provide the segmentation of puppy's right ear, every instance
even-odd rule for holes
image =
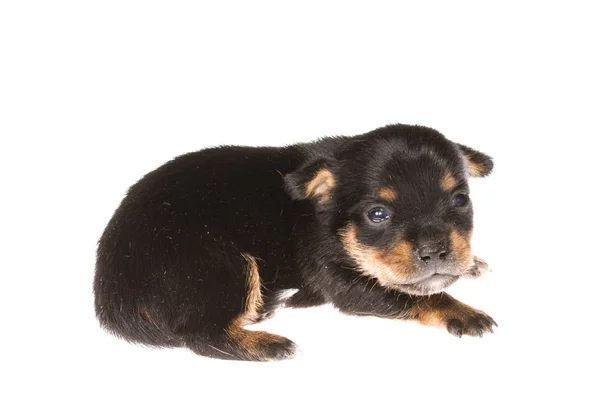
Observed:
[[[332,192],[336,185],[336,179],[329,160],[322,158],[318,158],[303,165],[298,169],[284,176],[285,189],[294,200],[300,200],[311,199],[321,204],[330,200]]]
[[[469,147],[461,144],[457,144],[465,160],[467,167],[468,172],[471,177],[484,177],[490,174],[493,168],[494,164],[492,158],[485,154]]]

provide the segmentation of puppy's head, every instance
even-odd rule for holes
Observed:
[[[285,177],[286,187],[294,199],[312,200],[325,230],[336,237],[342,245],[345,257],[360,273],[377,279],[381,285],[411,294],[424,295],[440,292],[468,272],[473,264],[470,241],[473,227],[473,210],[469,195],[468,177],[484,177],[491,172],[493,165],[491,158],[468,147],[453,143],[434,130],[415,126],[395,125],[379,129],[361,136],[339,140],[337,151],[332,156],[316,158],[301,168]]]

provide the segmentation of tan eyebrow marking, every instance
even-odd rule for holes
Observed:
[[[447,171],[441,179],[440,183],[440,187],[441,187],[443,191],[448,192],[452,191],[456,186],[457,182],[454,176],[448,171]]]
[[[378,193],[378,197],[384,200],[389,202],[394,201],[397,197],[397,193],[393,188],[389,187],[385,187],[380,189]]]

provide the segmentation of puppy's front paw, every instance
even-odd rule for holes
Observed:
[[[484,333],[493,333],[493,326],[497,326],[497,322],[485,313],[472,307],[458,301],[445,293],[441,293],[420,299],[410,311],[409,316],[414,319],[423,324],[447,329],[452,334],[459,337],[463,335],[478,336],[482,337]]]
[[[483,337],[483,333],[493,333],[493,326],[497,326],[497,324],[492,317],[483,312],[474,309],[467,306],[470,310],[462,310],[455,314],[449,313],[446,319],[446,328],[448,332],[458,337],[462,337],[463,334],[473,336]]]
[[[483,274],[488,272],[491,270],[487,262],[484,260],[480,258],[475,256],[473,259],[473,264],[466,274],[465,275],[465,276],[475,278],[479,277]]]

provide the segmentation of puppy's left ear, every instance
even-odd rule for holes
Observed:
[[[492,158],[485,154],[466,146],[459,144],[457,145],[462,153],[467,165],[468,172],[471,177],[484,177],[490,174],[493,168],[494,164]]]
[[[331,163],[329,159],[319,158],[306,163],[296,170],[284,176],[284,181],[286,190],[294,200],[302,200],[309,199],[319,204],[329,201],[332,192],[336,185],[336,179],[333,172]]]

